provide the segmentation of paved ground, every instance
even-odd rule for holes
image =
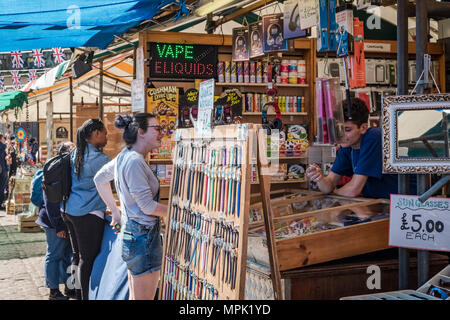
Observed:
[[[11,215],[6,215],[6,211],[0,211],[0,300],[39,300],[48,299],[49,290],[44,287],[44,277],[43,266],[46,249],[45,232],[31,233],[19,233],[17,216]]]

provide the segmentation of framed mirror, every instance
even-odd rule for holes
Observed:
[[[426,95],[392,96],[383,97],[382,123],[383,137],[383,173],[401,173],[405,174],[424,173],[450,173],[450,149],[449,145],[450,135],[450,94],[430,94]]]

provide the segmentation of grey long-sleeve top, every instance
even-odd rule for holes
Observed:
[[[159,190],[159,181],[145,160],[142,154],[135,151],[124,148],[115,158],[101,168],[95,176],[94,180],[96,184],[103,184],[114,180],[116,189],[120,200],[120,207],[122,214],[126,214],[127,218],[134,220],[139,223],[150,226],[154,224],[159,218],[151,215],[157,206],[156,196]]]

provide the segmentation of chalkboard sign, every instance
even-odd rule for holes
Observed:
[[[148,45],[150,53],[150,78],[172,78],[195,79],[208,79],[212,78],[217,79],[218,50],[216,46],[178,43],[161,43],[149,42]]]

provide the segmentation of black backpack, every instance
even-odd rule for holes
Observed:
[[[44,166],[43,171],[43,181],[42,183],[43,189],[47,197],[47,201],[50,202],[57,203],[63,201],[64,205],[70,194],[72,182],[71,171],[71,153],[67,153],[62,155],[58,155],[47,160]]]

